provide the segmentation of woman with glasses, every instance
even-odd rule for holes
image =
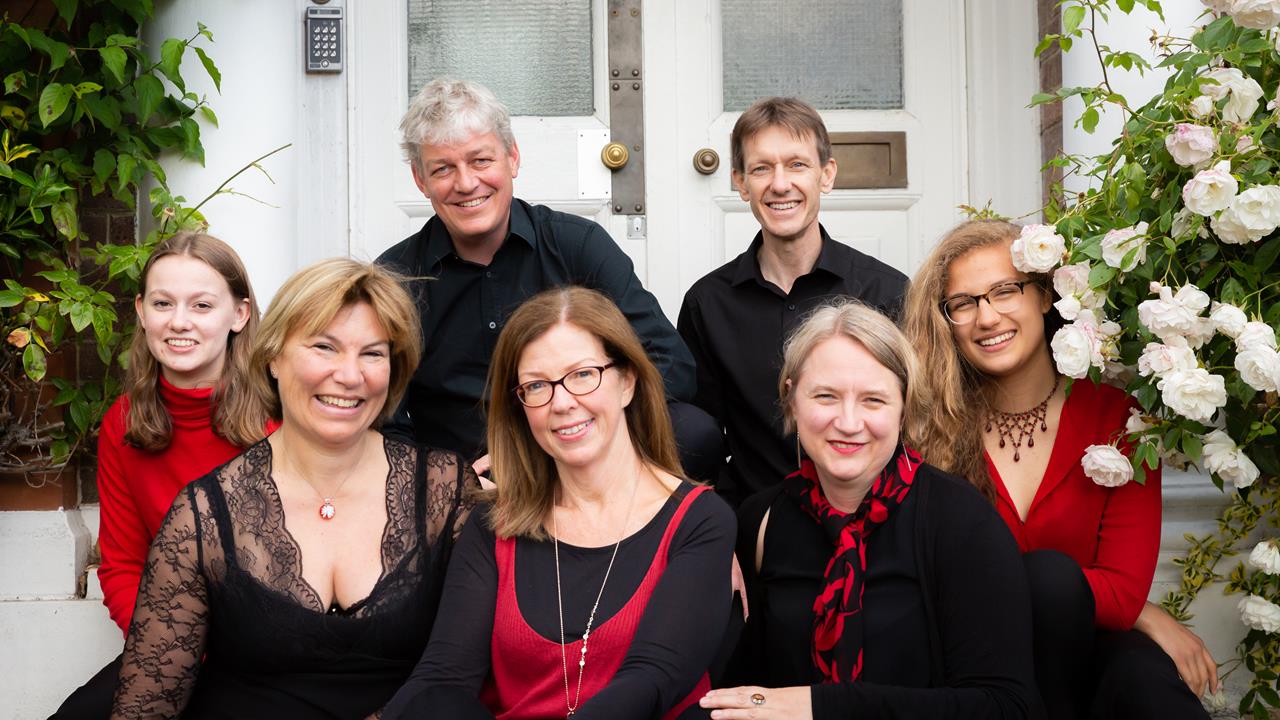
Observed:
[[[1201,640],[1147,600],[1158,555],[1161,524],[1160,471],[1147,472],[1145,482],[1105,488],[1086,477],[1080,461],[1088,445],[1117,444],[1126,451],[1125,428],[1135,404],[1122,390],[1081,379],[1070,387],[1056,369],[1047,342],[1053,300],[1048,277],[1023,273],[1014,268],[1009,248],[1021,229],[1004,221],[978,220],[961,224],[946,235],[922,265],[910,287],[904,317],[906,333],[930,372],[923,376],[932,402],[920,425],[914,426],[911,441],[931,463],[969,480],[994,504],[1022,549],[1031,588],[1037,680],[1050,718],[1091,717],[1161,718],[1206,717],[1196,697],[1207,688],[1216,689],[1216,666]]]
[[[498,338],[489,374],[488,444],[496,486],[462,531],[446,581],[439,624],[412,678],[389,705],[383,717],[620,718],[674,718],[692,710],[709,687],[707,669],[724,635],[730,608],[729,575],[735,528],[732,512],[714,493],[683,478],[668,415],[662,380],[625,317],[604,294],[581,288],[562,288],[537,294],[513,313]]]

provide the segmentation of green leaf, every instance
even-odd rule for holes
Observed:
[[[163,42],[161,50],[161,58],[158,68],[180,91],[185,91],[184,81],[181,75],[181,62],[186,45],[185,41],[170,37]]]
[[[221,76],[220,72],[212,60],[201,47],[195,47],[194,50],[219,93],[220,93],[220,86]]]
[[[25,293],[8,289],[0,290],[0,308],[14,307],[22,303],[25,298]]]
[[[98,51],[103,63],[104,67],[117,82],[123,85],[125,81],[125,69],[127,62],[127,54],[123,49],[113,46],[100,48]]]
[[[53,0],[53,3],[57,9],[59,14],[68,28],[72,25],[77,10],[78,0]]]
[[[1076,33],[1085,16],[1085,8],[1080,5],[1073,5],[1064,9],[1062,17],[1063,34],[1068,35]]]
[[[132,176],[137,163],[134,157],[127,154],[122,153],[117,156],[117,188],[122,189],[134,180]]]
[[[93,305],[83,302],[75,302],[71,304],[69,313],[72,326],[76,332],[82,331],[92,323],[93,317]]]
[[[196,160],[202,165],[204,164],[204,152],[203,147],[200,141],[200,132],[198,123],[193,118],[183,118],[180,124],[183,136],[183,154]]]
[[[32,381],[37,382],[41,381],[45,376],[47,369],[46,357],[44,352],[35,342],[27,345],[23,352],[23,365],[25,373]]]
[[[200,110],[205,119],[215,127],[218,127],[218,118],[212,109],[207,105],[201,105]]]
[[[1280,237],[1274,237],[1263,245],[1256,254],[1254,261],[1255,267],[1264,272],[1268,271],[1275,262],[1280,253]]]
[[[69,404],[67,411],[69,418],[78,431],[88,430],[90,418],[90,410],[87,402],[82,399],[78,399]]]
[[[114,131],[120,129],[122,118],[119,106],[119,101],[113,93],[105,96],[98,94],[94,94],[83,98],[82,102],[88,110],[91,116],[100,122],[110,130]]]
[[[164,95],[164,90],[161,81],[152,74],[145,74],[138,77],[134,82],[134,86],[137,97],[139,121],[145,124],[155,111]]]
[[[1099,121],[1099,113],[1095,107],[1087,107],[1081,117],[1081,124],[1086,133],[1093,133]]]
[[[11,73],[4,78],[5,94],[11,94],[16,93],[26,85],[26,73],[20,69]]]
[[[95,153],[93,161],[93,169],[95,176],[99,182],[105,184],[107,180],[116,166],[116,162],[115,158],[110,151],[104,148],[99,148]]]
[[[1117,7],[1127,14],[1131,12],[1134,6],[1134,0],[1117,0]]]
[[[42,126],[46,128],[64,113],[73,94],[73,90],[71,86],[59,83],[49,83],[41,93],[38,105]]]
[[[56,228],[60,234],[69,239],[74,239],[79,236],[77,214],[74,206],[70,201],[60,200],[52,205],[50,213]]]
[[[1116,269],[1104,264],[1095,264],[1090,268],[1089,277],[1089,286],[1094,289],[1102,287],[1111,281],[1117,273]]]
[[[1035,106],[1056,101],[1058,99],[1056,95],[1045,93],[1037,93],[1033,95],[1030,106]]]
[[[97,83],[85,81],[74,86],[74,92],[77,98],[101,90],[102,86]]]

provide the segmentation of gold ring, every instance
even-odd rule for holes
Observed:
[[[760,693],[755,693],[750,696],[750,700],[752,704],[759,706],[765,704],[766,699],[764,695]]]

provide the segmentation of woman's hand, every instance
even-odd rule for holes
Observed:
[[[712,720],[812,720],[811,691],[808,686],[769,689],[752,686],[710,690],[700,701],[700,707],[712,709],[711,716]]]
[[[1159,606],[1147,602],[1143,607],[1134,627],[1155,641],[1173,660],[1180,676],[1196,697],[1203,697],[1207,686],[1209,692],[1217,692],[1219,687],[1216,663],[1203,642],[1198,636],[1173,618]]]

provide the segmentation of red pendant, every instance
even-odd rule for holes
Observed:
[[[325,498],[318,511],[321,518],[325,520],[331,520],[334,516],[336,512],[335,506],[332,503],[330,498]]]

